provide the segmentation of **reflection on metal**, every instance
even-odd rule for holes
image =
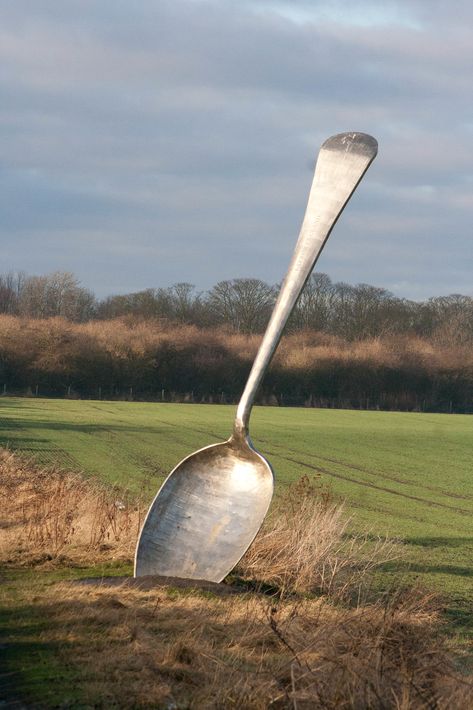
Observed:
[[[305,216],[292,260],[237,410],[233,434],[228,441],[201,449],[180,462],[167,478],[154,500],[146,517],[137,547],[135,566],[135,576],[155,574],[219,582],[230,572],[252,542],[262,523],[272,498],[274,478],[270,463],[254,449],[249,436],[249,419],[255,395],[281,337],[283,329],[335,223],[377,152],[377,144],[374,138],[362,133],[346,133],[331,137],[321,146]]]

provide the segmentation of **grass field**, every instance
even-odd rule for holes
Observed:
[[[470,416],[384,412],[256,407],[252,417],[252,437],[256,446],[270,461],[276,473],[277,488],[306,474],[331,487],[336,494],[346,498],[355,528],[369,529],[374,534],[397,536],[405,542],[405,560],[388,565],[383,572],[387,576],[403,574],[410,583],[416,577],[420,583],[447,593],[454,604],[459,623],[471,631],[472,620],[466,609],[473,599],[473,481],[472,470],[473,420]],[[3,398],[0,402],[0,444],[29,453],[44,464],[56,464],[138,490],[144,479],[156,479],[150,489],[156,491],[164,477],[181,458],[202,446],[229,438],[235,408],[230,406]]]
[[[35,552],[30,560],[24,531],[10,526],[8,502],[29,476],[33,486],[25,499],[18,496],[16,508],[24,517],[30,495],[51,483],[56,474],[43,473],[27,462],[9,489],[4,467],[2,480],[4,539],[13,541],[13,558],[7,550],[0,576],[0,704],[20,701],[21,707],[227,707],[266,707],[264,700],[288,687],[305,698],[302,683],[315,682],[316,696],[325,682],[331,693],[339,673],[345,678],[339,687],[352,698],[345,707],[471,707],[468,677],[473,667],[473,488],[470,470],[473,418],[465,416],[270,408],[257,407],[253,412],[252,433],[255,445],[270,459],[277,476],[276,495],[284,494],[285,485],[306,475],[344,500],[352,521],[346,544],[356,530],[398,537],[404,553],[367,578],[367,598],[376,604],[357,607],[330,597],[319,607],[318,594],[277,602],[273,598],[234,589],[228,598],[203,590],[181,590],[168,585],[143,590],[103,586],[100,577],[131,579],[131,554],[117,554],[117,546],[134,544],[135,538],[68,553],[56,560]],[[93,479],[121,486],[152,497],[166,474],[185,455],[202,446],[229,437],[235,408],[223,406],[0,398],[0,444],[31,456],[41,464],[81,472],[92,479],[92,486],[73,476],[83,486],[77,494],[86,514],[97,522]],[[327,664],[318,675],[303,673],[294,686],[293,670],[299,662],[300,654],[312,648],[310,662],[317,669],[321,652]],[[439,690],[446,702],[421,695],[433,676],[444,672],[447,685]],[[362,688],[378,688],[380,703],[363,698],[356,706],[350,688],[359,678]],[[434,621],[424,589],[440,591],[440,626]],[[206,705],[218,686],[223,704]],[[415,586],[402,603],[402,587]],[[141,517],[137,506],[122,514]],[[54,496],[46,494],[44,513]],[[82,578],[89,578],[86,587],[76,586]],[[282,707],[295,707],[290,697]],[[42,513],[32,502],[33,516]],[[380,647],[388,654],[380,663]],[[308,628],[316,635],[307,643]],[[381,667],[381,676],[369,677]],[[313,530],[319,539],[319,522]],[[110,515],[104,502],[102,514]]]

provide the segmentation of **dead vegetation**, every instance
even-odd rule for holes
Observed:
[[[277,588],[279,595],[316,592],[335,597],[342,598],[346,592],[352,593],[366,582],[367,572],[384,562],[402,556],[402,546],[397,541],[365,534],[358,534],[348,531],[350,520],[341,502],[333,496],[330,489],[313,483],[308,476],[303,476],[276,500],[259,534],[239,564],[237,570],[243,577],[256,579],[263,583]]]
[[[368,586],[370,569],[398,549],[395,544],[348,535],[345,512],[329,493],[304,478],[275,508],[262,532],[239,566],[238,575],[253,582],[230,596],[193,588],[179,589],[161,583],[150,589],[130,585],[124,580],[121,585],[70,582],[44,586],[40,574],[30,589],[22,592],[24,608],[33,603],[39,617],[48,621],[41,633],[41,643],[55,648],[62,663],[77,675],[82,707],[223,709],[227,708],[308,710],[314,708],[461,709],[473,706],[472,686],[455,676],[442,636],[439,603],[432,595],[416,590],[378,595],[377,599],[359,594],[363,585]],[[72,474],[40,470],[8,451],[0,454],[0,487],[2,519],[0,550],[4,562],[44,567],[45,554],[49,565],[92,564],[105,558],[131,559],[142,514],[141,506],[107,492]]]
[[[107,489],[78,475],[57,469],[40,468],[27,459],[5,449],[0,449],[0,505],[2,511],[0,521],[0,560],[3,564],[28,565],[45,563],[58,564],[79,564],[84,562],[94,564],[102,559],[129,560],[133,554],[144,511],[142,502],[132,499],[123,491]]]
[[[81,669],[84,701],[94,707],[231,708],[259,709],[272,708],[467,708],[468,686],[454,680],[449,671],[449,663],[437,634],[437,613],[431,597],[414,593],[351,609],[334,606],[327,597],[279,601],[255,594],[227,598],[162,588],[145,592],[125,587],[111,590],[101,586],[85,587],[63,583],[54,587],[41,601],[41,613],[49,619],[48,642],[59,643],[64,657]]]

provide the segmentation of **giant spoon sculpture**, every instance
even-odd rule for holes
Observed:
[[[238,562],[255,537],[267,512],[273,493],[274,477],[271,465],[253,446],[249,436],[249,419],[255,395],[278,344],[285,325],[335,223],[377,153],[377,141],[364,133],[353,132],[336,135],[325,141],[320,149],[306,211],[295,251],[238,407],[232,435],[228,441],[208,446],[188,456],[175,467],[162,486],[150,507],[141,532],[136,552],[135,576],[158,575],[220,582]]]

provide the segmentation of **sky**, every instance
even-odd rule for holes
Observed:
[[[301,224],[318,149],[327,136],[344,131],[365,131],[378,139],[379,153],[334,230],[316,267],[338,281],[373,284],[415,300],[452,293],[473,294],[473,4],[464,0],[384,0],[379,2],[294,0],[7,0],[0,4],[0,272],[21,270],[33,275],[68,270],[100,297],[187,281],[204,291],[220,280],[251,276],[276,284],[285,273]]]

